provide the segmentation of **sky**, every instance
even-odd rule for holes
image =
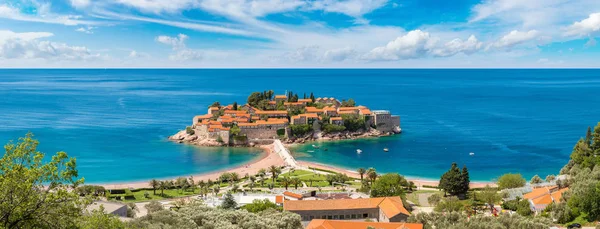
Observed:
[[[596,41],[600,35],[600,0],[321,0],[54,0],[0,0],[0,68],[595,68],[600,67],[600,49]]]

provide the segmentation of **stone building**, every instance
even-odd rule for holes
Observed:
[[[410,216],[410,212],[404,207],[400,197],[380,197],[376,198],[352,199],[317,200],[284,201],[284,210],[296,213],[300,215],[303,221],[309,221],[315,219],[353,220],[366,219],[371,219],[380,222],[404,222]]]
[[[395,128],[399,128],[400,124],[400,117],[398,116],[392,116],[389,111],[383,110],[378,110],[376,111],[372,111],[373,120],[373,124],[375,125],[377,130],[385,132],[390,132],[394,131]]]

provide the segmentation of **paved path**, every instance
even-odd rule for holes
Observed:
[[[286,164],[294,168],[296,168],[300,166],[298,164],[294,158],[288,150],[282,143],[281,141],[277,139],[277,140],[274,141],[274,149],[277,154],[283,159]]]

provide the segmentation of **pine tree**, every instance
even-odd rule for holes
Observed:
[[[468,191],[470,187],[470,179],[468,170],[466,166],[467,165],[464,165],[462,170],[461,177],[461,193],[459,194],[466,194]]]
[[[315,101],[315,97],[312,91],[310,94],[310,98],[314,104]]]
[[[304,93],[303,98],[303,99],[307,99],[306,94],[307,93]]]
[[[591,146],[592,140],[592,134],[591,127],[588,127],[586,135],[585,142],[588,146]]]
[[[221,203],[221,208],[226,209],[233,209],[237,207],[237,204],[233,196],[229,191],[225,196],[222,205]]]
[[[234,102],[232,106],[233,111],[234,110],[238,110],[238,106],[237,102]]]
[[[594,132],[592,134],[591,148],[596,154],[600,154],[600,121],[597,126],[594,128]]]
[[[439,187],[451,195],[455,195],[467,193],[465,192],[464,191],[463,185],[465,181],[465,180],[462,175],[461,171],[458,167],[456,163],[452,163],[450,170],[443,174],[441,178],[439,183]],[[468,177],[468,172],[467,175]]]

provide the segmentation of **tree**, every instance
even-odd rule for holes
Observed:
[[[525,199],[519,201],[517,206],[517,210],[516,212],[520,215],[525,216],[529,216],[533,214],[532,210],[531,210],[529,201]]]
[[[434,212],[432,213],[426,213],[412,214],[407,220],[407,222],[414,223],[422,223],[424,229],[442,228],[445,229],[461,229],[465,228],[480,229],[486,228],[501,229],[528,228],[526,229],[548,229],[552,224],[552,220],[544,217],[534,217],[530,218],[521,216],[517,214],[501,214],[497,217],[493,216],[484,216],[480,215],[472,216],[459,212],[443,213]]]
[[[291,186],[291,181],[289,177],[283,177],[283,178],[280,182],[281,185],[285,187],[285,188],[287,191],[290,184]]]
[[[295,177],[291,179],[291,184],[294,185],[295,190],[296,189],[298,189],[298,186],[302,184],[302,181],[299,179],[301,178]]]
[[[378,177],[378,176],[377,172],[373,169],[367,173],[368,178],[370,179],[370,183],[372,186],[373,182],[375,182]]]
[[[433,194],[428,197],[427,200],[429,204],[435,207],[437,205],[438,205],[441,200],[441,196],[440,195],[436,193],[437,194]]]
[[[5,152],[0,161],[0,227],[7,228],[74,228],[76,223],[82,212],[82,208],[86,205],[86,201],[78,196],[76,192],[68,191],[72,187],[76,187],[83,183],[83,179],[77,179],[78,174],[75,158],[69,158],[65,152],[57,152],[50,160],[44,159],[44,153],[37,151],[38,141],[33,139],[33,134],[29,133],[19,139],[16,143],[11,142],[5,145]]]
[[[377,197],[398,196],[404,196],[404,189],[408,184],[407,180],[402,176],[397,173],[389,173],[379,177],[371,186],[371,191],[370,193],[371,197]]]
[[[539,184],[543,182],[543,181],[538,175],[534,175],[531,180],[530,183],[536,185],[534,184]]]
[[[507,173],[498,178],[497,184],[500,190],[505,189],[519,188],[525,186],[526,182],[526,180],[521,176],[523,175],[516,173],[518,174]]]
[[[464,206],[457,197],[453,196],[449,196],[451,197],[444,198],[434,209],[435,211],[440,212],[459,212],[463,210]]]
[[[281,169],[278,167],[274,165],[271,165],[269,168],[269,173],[271,173],[272,177],[273,183],[275,183],[275,181],[280,173],[281,173]]]
[[[164,208],[162,204],[160,202],[156,201],[151,201],[151,202],[145,205],[144,207],[147,209],[148,213],[158,212],[159,211],[164,210]]]
[[[188,179],[188,184],[190,188],[191,186],[192,192],[192,193],[195,192],[195,188],[197,184],[194,181],[193,177],[191,175]]]
[[[241,207],[241,209],[245,209],[249,212],[256,213],[264,211],[268,209],[274,209],[278,211],[283,211],[282,207],[281,207],[265,198],[264,200],[253,200],[252,204],[247,204]]]
[[[355,101],[351,98],[347,100],[348,101],[344,100],[342,101],[341,106],[344,107],[354,107],[355,105]]]
[[[234,102],[232,106],[232,110],[238,110],[238,106],[237,102]]]
[[[241,133],[241,130],[237,125],[233,125],[230,129],[230,131],[229,131],[232,136],[236,136],[239,135],[240,131]]]
[[[159,183],[159,187],[161,191],[161,196],[164,196],[164,190],[169,188],[170,186],[169,182],[167,181],[160,181]]]
[[[233,196],[229,191],[225,196],[223,202],[220,207],[223,209],[235,209],[237,206],[237,204]]]
[[[152,179],[149,183],[149,184],[152,188],[153,190],[153,194],[156,195],[156,189],[159,187],[160,183],[158,180],[154,179]]]
[[[220,107],[221,106],[219,102],[217,101],[214,102],[214,103],[209,106],[212,107]]]
[[[497,190],[493,188],[488,185],[486,185],[482,192],[477,193],[477,198],[481,200],[483,202],[492,206],[497,202],[501,200],[501,196],[498,194]],[[490,208],[491,212],[493,209],[494,208]]]
[[[231,172],[233,173],[230,173],[230,180],[233,184],[233,182],[238,182],[240,179],[239,174],[235,172]]]
[[[468,172],[465,165],[462,172],[458,167],[456,163],[452,163],[451,169],[445,173],[440,177],[439,187],[451,195],[465,195],[469,189],[469,181],[470,183]]]
[[[361,181],[363,180],[363,177],[366,172],[367,171],[363,168],[360,168],[356,171],[359,173]]]
[[[592,142],[593,136],[592,134],[591,127],[590,128],[589,125],[586,133],[585,144],[589,147],[590,147]]]
[[[600,154],[600,122],[598,122],[598,123],[594,128],[594,132],[593,130],[592,137],[591,148],[594,152],[596,154]]]
[[[552,175],[547,175],[545,180],[547,181],[545,182],[552,182],[556,179],[555,175],[550,174]]]
[[[124,223],[119,220],[115,215],[110,214],[106,214],[103,206],[101,205],[99,208],[86,213],[82,217],[78,219],[77,228],[84,229],[122,229],[126,228]]]

